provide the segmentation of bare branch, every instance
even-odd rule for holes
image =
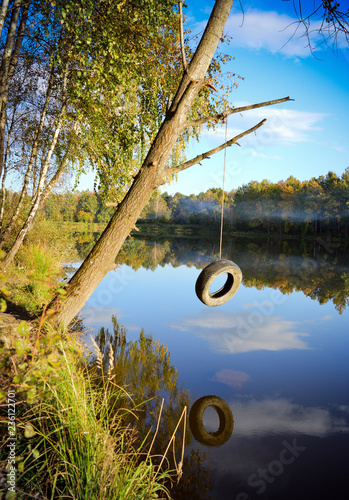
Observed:
[[[225,111],[216,115],[208,117],[203,117],[196,120],[187,121],[185,128],[198,126],[210,122],[215,122],[224,121],[227,116],[234,113],[239,113],[253,109],[272,105],[288,101],[294,101],[290,97],[287,97],[274,100],[250,105],[236,108],[232,108]]]
[[[237,141],[243,137],[255,131],[263,125],[267,121],[264,119],[253,127],[239,134],[233,138],[217,147],[200,155],[197,156],[193,159],[181,164],[176,167],[173,167],[165,170],[166,175],[170,175],[179,173],[179,172],[199,163],[204,159],[210,158],[210,156],[221,151],[221,150],[234,144],[240,145]]]
[[[349,10],[340,10],[340,3],[335,0],[320,0],[314,1],[309,14],[303,13],[301,0],[293,0],[293,6],[298,20],[293,23],[298,25],[294,33],[289,39],[292,39],[299,26],[303,25],[304,29],[304,35],[308,42],[308,46],[312,54],[315,56],[314,52],[323,42],[329,46],[329,42],[332,42],[332,50],[337,50],[337,46],[338,36],[342,35],[348,43],[349,41]],[[317,42],[316,38],[311,38],[314,33],[322,36],[322,42]],[[314,29],[310,29],[312,21],[314,24]],[[318,19],[320,24],[317,24]]]

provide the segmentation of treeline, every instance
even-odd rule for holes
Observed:
[[[328,235],[348,238],[349,229],[349,168],[339,177],[331,171],[326,176],[322,176],[302,182],[292,176],[285,181],[274,183],[267,180],[250,182],[235,190],[225,193],[224,214],[225,230],[245,231],[250,230],[271,234],[312,235],[317,236]],[[222,193],[222,189],[211,189],[197,196],[193,195],[186,197],[178,193],[171,197],[165,192],[160,199],[153,199],[148,206],[147,218],[161,218],[182,224],[197,224],[216,225],[220,223]]]
[[[250,182],[237,189],[225,193],[224,206],[224,230],[265,232],[270,235],[280,234],[342,237],[347,238],[349,233],[349,167],[345,172],[339,177],[333,172],[302,182],[292,176],[285,181],[274,183],[267,180]],[[185,196],[181,194],[155,193],[143,211],[139,223],[141,228],[142,222],[156,221],[164,225],[169,224],[192,225],[214,227],[220,225],[221,211],[222,189],[214,188],[196,195]],[[107,204],[95,192],[84,191],[77,193],[51,194],[46,200],[41,214],[48,220],[57,221],[70,221],[94,223],[107,223],[115,209]]]
[[[91,223],[108,223],[115,210],[112,206],[108,206],[102,200],[98,193],[87,191],[77,192],[67,192],[63,194],[53,194],[46,199],[42,212],[46,220]]]
[[[234,206],[233,223],[236,229],[242,229],[246,224],[252,229],[265,231],[269,234],[275,233],[298,234],[304,235],[309,234],[317,236],[324,234],[347,238],[349,226],[349,168],[339,177],[335,173],[330,171],[326,176],[321,176],[302,182],[291,176],[284,182],[272,183],[266,180],[259,182],[253,181],[237,190],[234,195]]]

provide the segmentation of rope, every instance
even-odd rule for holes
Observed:
[[[224,158],[223,179],[223,187],[222,196],[221,213],[221,217],[220,238],[220,244],[219,257],[221,261],[222,251],[223,229],[223,225],[224,205],[224,198],[225,180],[226,160],[226,152],[227,148],[225,146],[224,151]],[[227,143],[227,137],[228,121],[228,117],[226,117],[225,121],[226,125],[225,132],[225,143]]]

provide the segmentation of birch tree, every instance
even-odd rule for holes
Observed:
[[[14,0],[12,3],[7,0],[3,0],[0,9],[0,35],[3,39],[1,50],[0,77],[0,179],[2,175],[5,149],[5,138],[6,116],[7,103],[10,86],[17,63],[22,44],[27,22],[30,2],[22,0]],[[8,16],[8,23],[5,22]]]
[[[30,187],[31,193],[31,206],[28,217],[8,254],[4,263],[5,268],[10,263],[28,231],[32,226],[38,209],[43,200],[43,194],[48,195],[64,170],[68,160],[64,145],[69,144],[67,133],[59,135],[64,121],[66,95],[63,73],[51,60],[60,35],[60,29],[49,5],[39,0],[35,0],[19,3],[15,0],[6,9],[2,9],[5,19],[2,36],[2,101],[1,142],[3,150],[1,155],[2,177],[1,182],[0,225],[1,229],[0,244],[3,245],[15,227],[19,216],[23,216],[23,207]],[[17,204],[4,222],[4,209],[6,198],[6,176],[10,171],[23,181]],[[15,38],[12,49],[8,39]],[[56,166],[57,170],[52,172]]]
[[[31,206],[26,220],[6,256],[3,267],[7,268],[33,225],[39,208],[68,166],[73,164],[82,172],[88,163],[95,166],[101,194],[114,200],[125,192],[144,152],[145,145],[156,129],[160,117],[155,100],[169,88],[166,84],[177,70],[176,65],[168,64],[176,42],[172,32],[172,2],[159,2],[154,12],[142,11],[153,4],[150,0],[129,2],[127,6],[107,0],[73,2],[63,0],[51,4],[44,2],[39,5],[37,31],[34,37],[39,47],[22,52],[22,65],[17,68],[16,81],[21,80],[23,72],[27,74],[22,86],[28,90],[19,104],[22,128],[15,142],[11,143],[11,126],[7,131],[7,145],[12,144],[10,156],[5,156],[6,164],[5,172],[14,165],[14,157],[19,148],[22,152],[21,161],[23,184],[18,204],[7,226],[2,230],[2,245],[10,235],[23,208],[23,204],[29,191],[31,195]],[[7,114],[8,124],[17,111],[13,105]],[[156,66],[158,73],[158,79],[149,76]],[[159,29],[155,21],[163,19],[165,24]],[[166,43],[159,46],[160,39]],[[12,84],[12,95],[16,88]],[[143,22],[137,20],[142,16]]]

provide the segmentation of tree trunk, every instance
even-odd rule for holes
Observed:
[[[29,214],[26,221],[23,226],[10,250],[9,250],[3,263],[3,268],[6,269],[12,261],[21,246],[26,235],[33,225],[36,217],[37,212],[43,200],[43,196],[45,189],[44,185],[46,180],[48,170],[50,163],[62,126],[61,121],[65,111],[66,106],[63,102],[60,112],[60,116],[58,118],[57,123],[51,143],[41,168],[37,191]]]
[[[37,132],[33,143],[26,173],[24,179],[23,186],[16,209],[13,214],[9,223],[5,230],[0,235],[0,248],[1,248],[10,235],[16,223],[21,211],[25,198],[30,179],[30,175],[33,169],[37,154],[39,141],[42,133],[50,100],[54,74],[54,68],[52,68],[48,82],[45,100],[41,114]],[[35,193],[35,184],[32,189]]]
[[[23,226],[10,250],[6,255],[6,257],[2,265],[3,269],[6,270],[9,265],[12,261],[21,246],[26,235],[31,229],[35,221],[36,215],[38,210],[40,206],[41,196],[38,195]]]
[[[18,58],[22,42],[27,21],[29,5],[23,6],[22,14],[17,33],[17,24],[21,7],[22,0],[15,0],[12,9],[12,13],[8,31],[4,50],[2,56],[0,75],[1,75],[0,92],[0,178],[2,174],[4,158],[5,143],[6,109],[10,84]]]
[[[1,232],[3,221],[6,198],[6,193],[5,184],[7,173],[6,164],[4,167],[2,180],[1,185],[1,192],[0,211],[0,232]]]
[[[8,6],[9,0],[3,0],[1,5],[0,12],[0,37],[2,32],[3,27],[6,17],[8,9]]]
[[[118,207],[107,227],[86,259],[67,285],[65,300],[59,303],[57,299],[51,303],[51,313],[59,305],[52,318],[56,323],[65,326],[77,315],[99,283],[109,271],[115,268],[115,259],[125,240],[133,228],[144,207],[149,200],[154,190],[163,183],[166,174],[165,167],[174,146],[180,135],[187,126],[187,117],[191,107],[199,91],[204,85],[204,77],[220,40],[232,5],[234,0],[217,0],[215,4],[206,28],[198,47],[187,69],[184,73],[175,97],[143,164],[126,196]]]

